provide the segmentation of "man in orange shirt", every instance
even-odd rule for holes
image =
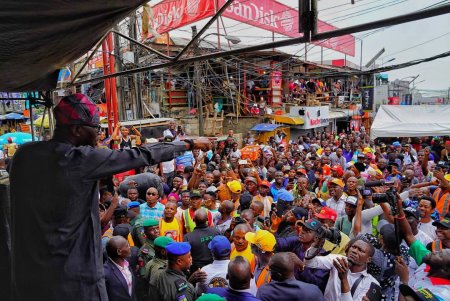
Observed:
[[[435,190],[433,194],[433,198],[436,203],[436,208],[441,216],[445,216],[449,212],[450,200],[450,174],[445,175],[441,170],[436,168],[433,174],[440,182],[439,187]]]
[[[243,187],[241,183],[239,181],[235,180],[227,182],[227,186],[231,194],[231,196],[230,200],[234,203],[235,209],[238,209],[240,203],[239,202],[241,195],[243,191]]]
[[[217,189],[217,195],[220,202],[222,202],[226,200],[231,200],[231,192],[229,187],[227,184],[232,181],[237,181],[238,178],[232,170],[227,170],[226,173],[225,178],[223,183],[221,183]]]

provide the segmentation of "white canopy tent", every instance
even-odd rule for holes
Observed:
[[[411,137],[434,136],[443,136],[450,135],[450,105],[411,106],[382,105],[378,111],[371,127],[371,139],[382,137]]]

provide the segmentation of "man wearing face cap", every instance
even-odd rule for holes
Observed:
[[[300,220],[296,222],[297,236],[292,236],[285,238],[277,238],[276,243],[276,252],[293,252],[300,260],[304,260],[306,252],[317,238],[318,232],[322,225],[317,219],[310,219],[305,221]],[[328,279],[329,271],[325,269],[305,267],[305,270],[295,269],[295,276],[296,279],[304,282],[317,285],[322,291],[325,289]],[[319,256],[323,256],[326,250],[320,249]]]
[[[180,153],[198,147],[209,147],[209,142],[191,142],[155,143],[151,145],[119,151],[95,148],[99,123],[99,113],[95,104],[83,94],[75,94],[62,98],[54,110],[56,125],[52,140],[25,144],[15,154],[10,175],[11,185],[12,245],[12,263],[15,300],[107,300],[101,256],[100,231],[98,205],[98,180],[113,174],[154,164],[172,159]]]

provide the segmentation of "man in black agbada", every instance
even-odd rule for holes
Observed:
[[[117,151],[95,148],[99,121],[98,108],[83,94],[76,94],[63,98],[55,108],[56,126],[53,139],[45,142],[29,143],[20,148],[14,157],[10,176],[11,184],[12,244],[12,275],[14,300],[44,300],[48,301],[93,300],[107,300],[102,262],[100,237],[98,180],[109,175],[170,160],[184,151],[197,147],[210,147],[207,141],[167,143],[157,143],[133,149]]]

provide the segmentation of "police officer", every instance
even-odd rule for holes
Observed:
[[[192,301],[196,299],[196,292],[193,284],[206,279],[206,274],[200,270],[193,273],[188,282],[185,273],[187,273],[192,263],[192,259],[190,251],[191,247],[189,243],[185,242],[172,242],[166,246],[168,261],[168,266],[166,270],[155,277],[152,277],[150,284],[156,288],[155,294],[157,294],[153,300],[160,301],[166,301],[181,300]]]
[[[166,246],[170,243],[174,241],[171,237],[165,236],[158,236],[154,241],[155,257],[146,264],[144,270],[144,278],[148,281],[158,273],[163,270],[167,267],[167,257]]]
[[[130,213],[130,220],[129,224],[131,225],[132,229],[132,230],[131,234],[135,245],[140,248],[144,244],[145,240],[145,237],[143,227],[143,221],[142,217],[140,213],[140,206],[139,208],[140,203],[136,201],[134,201],[127,204],[128,210],[129,215]]]
[[[143,221],[143,228],[145,236],[146,237],[143,245],[140,249],[139,254],[139,259],[143,261],[144,264],[141,266],[145,266],[155,255],[154,244],[154,239],[159,236],[159,221],[155,219],[147,219]]]
[[[144,245],[140,248],[138,258],[139,267],[138,276],[139,274],[137,289],[137,294],[139,298],[145,298],[148,291],[148,281],[144,278],[145,274],[145,266],[155,255],[154,245],[154,241],[159,235],[159,221],[155,219],[145,219],[142,224],[145,237]]]

